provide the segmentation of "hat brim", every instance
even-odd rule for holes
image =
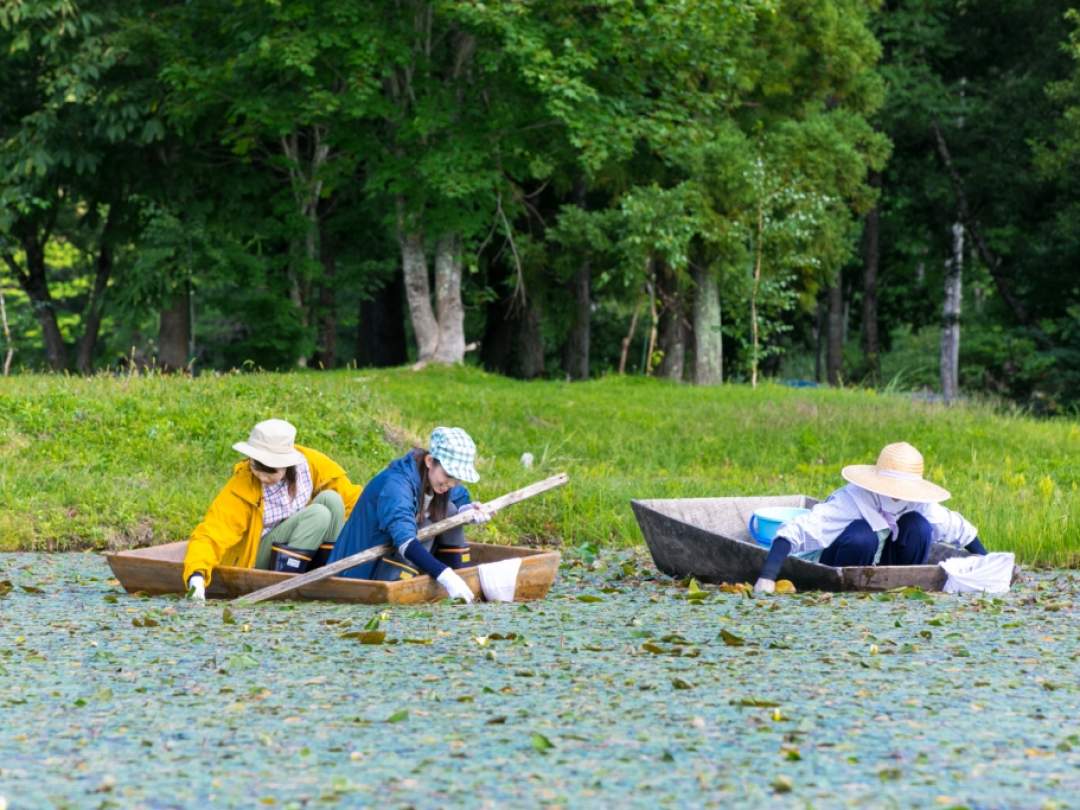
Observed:
[[[257,461],[266,466],[280,469],[297,465],[303,463],[305,457],[298,451],[293,451],[286,453],[275,453],[252,445],[247,442],[238,442],[233,445],[233,449]]]
[[[480,477],[473,465],[459,464],[449,465],[436,458],[443,469],[449,476],[459,481],[467,483],[479,483]]]
[[[842,468],[841,475],[847,481],[877,494],[901,500],[919,503],[936,503],[949,499],[952,495],[942,487],[925,480],[910,480],[890,477],[879,474],[876,465],[850,465]]]

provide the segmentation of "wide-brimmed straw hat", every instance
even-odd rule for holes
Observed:
[[[479,475],[474,466],[476,453],[475,444],[469,435],[461,428],[440,426],[435,428],[431,434],[428,451],[451,477],[464,482],[475,483],[480,480]]]
[[[296,429],[291,423],[280,419],[270,419],[258,423],[253,427],[246,442],[238,442],[233,445],[234,449],[268,467],[283,468],[301,464],[304,460],[304,456],[296,450],[294,444]]]
[[[851,465],[843,467],[841,474],[844,479],[872,492],[901,500],[920,503],[931,503],[943,501],[951,497],[948,491],[937,485],[923,479],[924,467],[923,455],[907,441],[886,445],[880,453],[876,465]]]

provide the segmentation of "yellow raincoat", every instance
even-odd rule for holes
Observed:
[[[251,471],[249,461],[245,459],[234,466],[233,475],[213,501],[204,518],[190,536],[184,563],[183,582],[187,583],[193,573],[202,573],[208,586],[214,569],[218,566],[253,568],[263,530],[262,485]],[[313,487],[312,497],[328,489],[336,491],[343,500],[347,520],[363,489],[351,482],[343,468],[323,453],[298,445],[294,446],[308,461]]]

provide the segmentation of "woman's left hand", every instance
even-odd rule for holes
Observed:
[[[483,524],[491,520],[492,515],[482,503],[475,502],[471,502],[464,505],[459,509],[459,513],[464,512],[470,512],[471,522],[475,524]]]

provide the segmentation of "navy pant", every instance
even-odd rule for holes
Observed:
[[[880,565],[922,565],[928,558],[932,541],[932,530],[929,522],[920,514],[911,511],[898,519],[898,536],[886,539],[880,560]],[[832,566],[872,566],[878,545],[877,535],[865,520],[860,519],[851,523],[830,546],[823,551],[820,562]]]

